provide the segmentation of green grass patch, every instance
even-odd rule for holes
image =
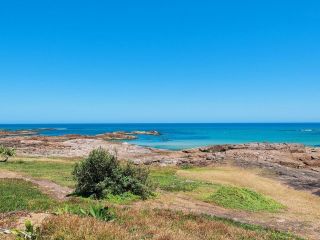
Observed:
[[[5,212],[25,210],[35,211],[39,211],[48,210],[55,206],[56,202],[38,190],[37,187],[30,183],[23,180],[13,179],[0,179],[0,212]]]
[[[0,164],[0,169],[3,169],[22,173],[26,174],[35,178],[45,179],[50,180],[64,186],[74,187],[75,183],[71,174],[75,163],[55,162],[36,161],[38,160],[31,161],[27,161],[19,160],[11,161],[11,160],[7,162]]]
[[[141,200],[141,197],[130,192],[125,192],[125,193],[117,195],[112,194],[108,194],[105,199],[110,203],[119,204],[129,204],[135,201]]]
[[[251,190],[246,188],[241,188],[229,186],[220,186],[216,191],[207,198],[208,201],[213,202],[221,206],[226,208],[239,209],[249,211],[261,211],[276,212],[284,207],[283,205],[264,195]]]
[[[185,179],[176,175],[176,170],[172,168],[156,168],[158,169],[153,169],[150,174],[151,179],[155,186],[158,187],[163,190],[173,192],[183,191],[184,192],[192,191],[196,189],[200,186],[201,186],[201,182]]]

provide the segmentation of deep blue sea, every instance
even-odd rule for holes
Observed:
[[[172,149],[176,150],[214,144],[238,143],[259,142],[277,142],[300,143],[312,146],[320,146],[320,123],[287,123],[257,124],[250,123],[246,124],[24,124],[0,125],[0,129],[8,129],[12,130],[23,129],[31,129],[54,128],[54,130],[40,132],[41,135],[53,135],[78,134],[93,135],[106,132],[121,131],[146,130],[156,130],[160,132],[161,136],[154,136],[140,135],[138,139],[134,140],[128,142],[140,145],[166,149]]]

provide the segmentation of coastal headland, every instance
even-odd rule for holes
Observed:
[[[0,207],[0,233],[9,229],[23,229],[23,222],[28,220],[45,230],[54,220],[53,226],[67,227],[68,223],[61,220],[75,221],[83,221],[73,215],[63,215],[59,217],[43,210],[55,211],[57,204],[70,204],[79,207],[79,198],[70,196],[76,186],[72,174],[75,164],[87,157],[91,151],[101,147],[117,157],[121,162],[130,161],[139,167],[144,164],[150,171],[150,179],[156,187],[156,197],[145,200],[138,198],[129,199],[131,195],[112,196],[102,201],[116,211],[119,217],[123,212],[123,204],[132,212],[124,214],[127,216],[135,216],[138,223],[143,218],[140,213],[149,211],[145,225],[151,226],[157,222],[148,220],[154,216],[167,224],[174,224],[189,214],[202,220],[194,220],[193,225],[202,223],[211,224],[216,223],[223,228],[221,235],[231,234],[229,239],[239,239],[237,233],[231,231],[235,226],[237,231],[242,231],[240,235],[246,234],[257,239],[298,239],[291,233],[310,239],[317,239],[320,226],[319,204],[320,198],[320,148],[306,146],[302,144],[274,143],[255,143],[215,145],[179,150],[158,149],[132,144],[130,140],[138,138],[142,135],[162,135],[157,131],[121,131],[90,135],[72,134],[56,136],[44,135],[42,131],[52,131],[48,129],[32,130],[0,131],[0,145],[16,149],[16,156],[4,163],[0,164],[0,186],[7,195],[20,190],[21,200],[4,200]],[[120,228],[119,233],[123,234],[127,232],[117,221],[107,227],[97,226],[91,234],[96,235],[96,229],[100,229],[103,234],[109,229]],[[203,239],[191,225],[187,216],[186,225],[192,235],[189,239]],[[28,212],[18,211],[16,206],[10,207],[15,202],[30,202],[22,208]],[[46,199],[48,206],[31,207],[33,202]],[[207,234],[217,234],[216,227],[207,227]],[[25,195],[27,187],[31,191],[40,191],[33,196]],[[248,224],[253,224],[255,230],[244,230]],[[70,225],[72,235],[79,232]],[[130,239],[131,233],[128,229],[128,236],[120,239]],[[144,229],[139,229],[139,234],[145,235]],[[91,199],[89,204],[96,204],[96,200]],[[187,215],[178,215],[177,210]],[[83,227],[86,222],[82,222],[79,226]],[[164,214],[170,214],[170,220]],[[85,207],[85,203],[80,202],[81,206]],[[88,231],[93,231],[90,224]],[[164,229],[175,229],[169,226]],[[50,235],[57,233],[55,229]],[[178,234],[184,234],[185,229]],[[96,223],[100,221],[90,219]],[[168,239],[181,239],[174,237]],[[237,224],[231,226],[231,222]]]
[[[17,131],[0,131],[0,145],[15,148],[19,156],[36,157],[57,157],[74,158],[87,156],[92,150],[101,147],[106,149],[112,153],[116,153],[120,160],[129,160],[136,164],[168,166],[181,166],[185,165],[198,166],[207,166],[232,165],[244,168],[259,168],[271,173],[277,178],[294,188],[307,190],[317,195],[320,195],[320,148],[316,147],[310,147],[299,144],[275,143],[257,143],[237,144],[215,145],[177,151],[158,149],[131,144],[125,141],[137,138],[140,134],[149,135],[160,135],[159,131],[154,131],[110,132],[92,136],[76,134],[57,136],[47,136],[37,135],[38,131],[28,130],[19,130]]]

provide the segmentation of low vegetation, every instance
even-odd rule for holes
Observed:
[[[122,194],[113,195],[115,194],[107,194],[105,198],[109,203],[118,204],[127,204],[131,203],[135,201],[141,200],[141,197],[130,192],[126,192]]]
[[[213,202],[217,204],[226,208],[230,208],[251,211],[262,211],[275,212],[285,207],[284,206],[270,198],[263,195],[252,190],[245,188],[241,188],[229,186],[220,186],[214,193],[207,198],[208,202]]]
[[[157,168],[152,171],[151,174],[152,179],[159,188],[166,191],[175,192],[188,192],[188,195],[200,200],[201,200],[222,206],[226,208],[230,208],[251,211],[258,211],[275,212],[283,208],[283,205],[262,194],[246,188],[240,188],[227,185],[217,184],[196,180],[194,180],[183,177],[177,175],[177,169],[173,168]]]
[[[80,196],[91,197],[99,199],[106,197],[110,194],[119,195],[126,193],[131,193],[145,199],[152,194],[148,180],[149,172],[146,168],[134,166],[130,163],[123,165],[121,165],[117,158],[104,149],[100,148],[91,152],[88,158],[76,164],[73,173],[73,175],[77,183],[76,184],[75,194]]]
[[[181,191],[185,192],[192,191],[198,188],[201,184],[199,181],[195,181],[186,179],[178,176],[176,174],[176,169],[172,168],[155,168],[151,173],[151,178],[154,184],[159,188],[166,191],[175,192]]]
[[[204,216],[199,216],[192,214],[185,214],[181,212],[166,210],[160,210],[123,208],[121,209],[116,209],[117,218],[110,222],[97,221],[93,218],[84,217],[80,217],[76,215],[59,215],[46,219],[41,227],[39,240],[55,240],[60,239],[69,240],[80,239],[84,240],[103,239],[131,240],[142,239],[171,239],[178,240],[227,239],[231,240],[235,239],[239,240],[248,239],[264,240],[268,239],[273,240],[279,240],[300,239],[292,235],[276,231],[265,229],[261,227],[250,225],[237,223],[232,221]]]
[[[0,179],[0,213],[15,211],[27,210],[34,211],[44,211],[52,208],[56,203],[55,201],[51,199],[45,194],[41,193],[39,189],[31,183],[22,180],[12,179]]]
[[[65,214],[74,214],[83,217],[92,217],[98,220],[105,221],[109,221],[115,218],[115,214],[111,211],[109,207],[97,204],[88,206],[89,207],[84,207],[77,205],[72,205],[68,204],[63,207],[58,209],[57,213],[58,215]]]
[[[161,207],[167,197],[173,198],[177,195],[177,202],[171,201],[175,204],[179,204],[179,197],[183,197],[183,202],[199,203],[199,201],[204,201],[227,208],[236,209],[252,212],[275,212],[275,214],[284,214],[289,210],[280,211],[284,206],[268,197],[268,194],[249,185],[248,188],[232,184],[231,180],[236,181],[230,172],[224,173],[224,169],[194,168],[189,166],[177,167],[152,167],[149,172],[146,169],[119,162],[116,157],[101,149],[97,149],[91,153],[89,157],[75,165],[73,161],[68,161],[60,159],[15,159],[0,165],[0,169],[15,171],[37,178],[48,179],[65,186],[76,186],[77,194],[84,197],[72,197],[63,202],[57,202],[39,191],[35,185],[21,180],[6,179],[0,180],[0,213],[23,210],[28,211],[44,211],[54,213],[51,217],[47,218],[36,232],[36,240],[54,240],[61,239],[67,240],[82,239],[86,240],[101,239],[179,239],[187,240],[192,239],[287,239],[300,239],[292,235],[252,225],[244,224],[225,219],[204,215],[187,214],[170,210],[153,209],[148,207],[148,203]],[[146,202],[130,203],[148,198],[155,193],[155,200],[151,199]],[[0,227],[5,226],[1,224],[1,213],[0,216]]]
[[[26,160],[22,159],[15,159],[0,165],[0,169],[3,169],[16,172],[22,173],[35,178],[44,179],[50,180],[59,184],[63,186],[74,187],[75,182],[71,174],[75,163],[69,162],[62,162],[50,161],[50,159],[45,159],[45,161],[41,161],[34,159],[30,159]]]
[[[0,162],[8,162],[6,161],[10,158],[8,157],[13,157],[15,154],[15,149],[3,146],[4,145],[0,145]]]

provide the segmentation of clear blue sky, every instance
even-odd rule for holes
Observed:
[[[59,0],[0,1],[0,80],[1,86],[0,123],[79,122],[275,122],[320,121],[320,1],[259,1],[255,0],[193,1],[184,0],[138,1],[85,1]]]

